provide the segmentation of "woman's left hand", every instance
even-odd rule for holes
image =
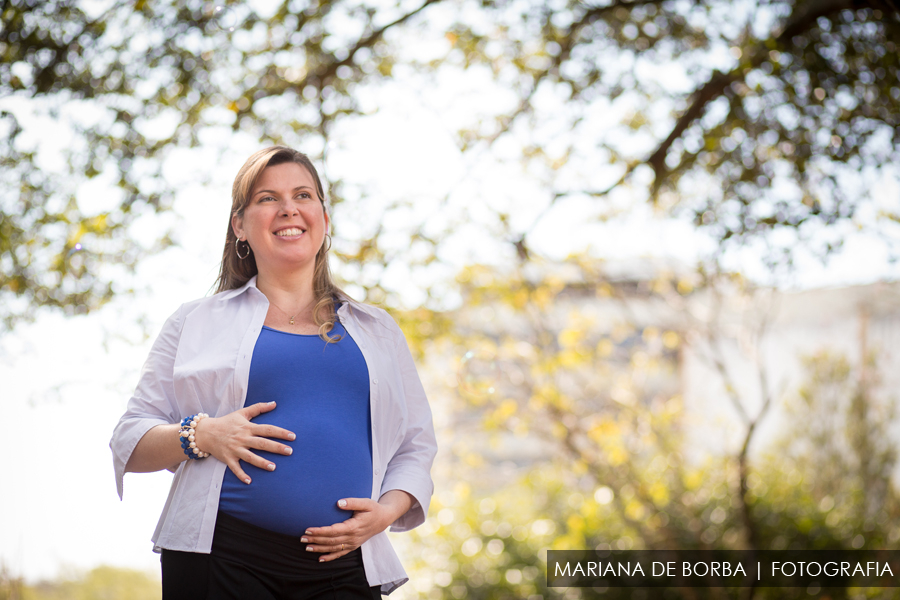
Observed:
[[[366,541],[384,530],[401,516],[409,510],[413,503],[412,495],[399,490],[390,490],[380,497],[379,502],[364,498],[350,498],[339,500],[337,504],[342,510],[353,511],[352,517],[340,523],[324,527],[315,527],[307,529],[301,540],[308,544],[307,550],[312,552],[327,553],[319,558],[320,562],[334,560],[358,548]]]

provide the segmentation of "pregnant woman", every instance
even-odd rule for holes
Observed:
[[[279,145],[254,153],[240,170],[234,182],[231,212],[216,294],[183,304],[165,323],[142,370],[138,386],[114,432],[111,444],[120,498],[125,472],[175,471],[170,493],[152,540],[162,555],[163,600],[380,598],[408,580],[384,530],[407,531],[424,522],[433,489],[430,470],[437,449],[430,409],[404,336],[394,320],[383,310],[353,301],[333,283],[328,266],[329,224],[323,185],[307,156]]]

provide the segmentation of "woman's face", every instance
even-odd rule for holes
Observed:
[[[318,195],[313,177],[304,167],[295,163],[285,163],[267,167],[258,178],[242,217],[233,216],[232,227],[238,239],[245,239],[253,251],[259,271],[288,269],[292,270],[314,263],[315,257],[323,242],[329,221]]]

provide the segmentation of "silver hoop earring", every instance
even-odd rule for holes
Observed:
[[[251,252],[251,249],[249,245],[246,241],[238,239],[235,243],[235,250],[236,254],[241,261],[247,258]],[[241,256],[240,251],[239,253],[240,244],[242,241],[246,244],[247,250],[245,255]]]

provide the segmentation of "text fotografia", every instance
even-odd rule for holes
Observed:
[[[809,575],[816,577],[820,575],[849,577],[856,576],[894,576],[889,563],[869,562],[859,563],[829,561],[824,563],[799,561],[801,562],[771,562],[771,576],[784,575],[789,577]],[[561,577],[578,576],[598,577],[613,576],[646,576],[640,562],[626,563],[608,561],[605,564],[601,561],[585,563],[559,563],[555,565],[554,574]],[[748,576],[744,566],[739,562],[735,563],[714,561],[704,562],[682,562],[680,568],[682,577],[698,576],[703,577],[709,576],[713,577]],[[679,567],[677,561],[669,561],[665,563],[653,561],[652,566],[652,576],[657,577],[664,576],[673,577],[678,575]],[[756,562],[758,579],[760,578],[761,562]]]
[[[900,551],[886,550],[686,551],[647,550],[639,551],[592,550],[561,551],[550,550],[548,554],[547,584],[552,587],[807,587],[814,584],[823,587],[900,587]]]

